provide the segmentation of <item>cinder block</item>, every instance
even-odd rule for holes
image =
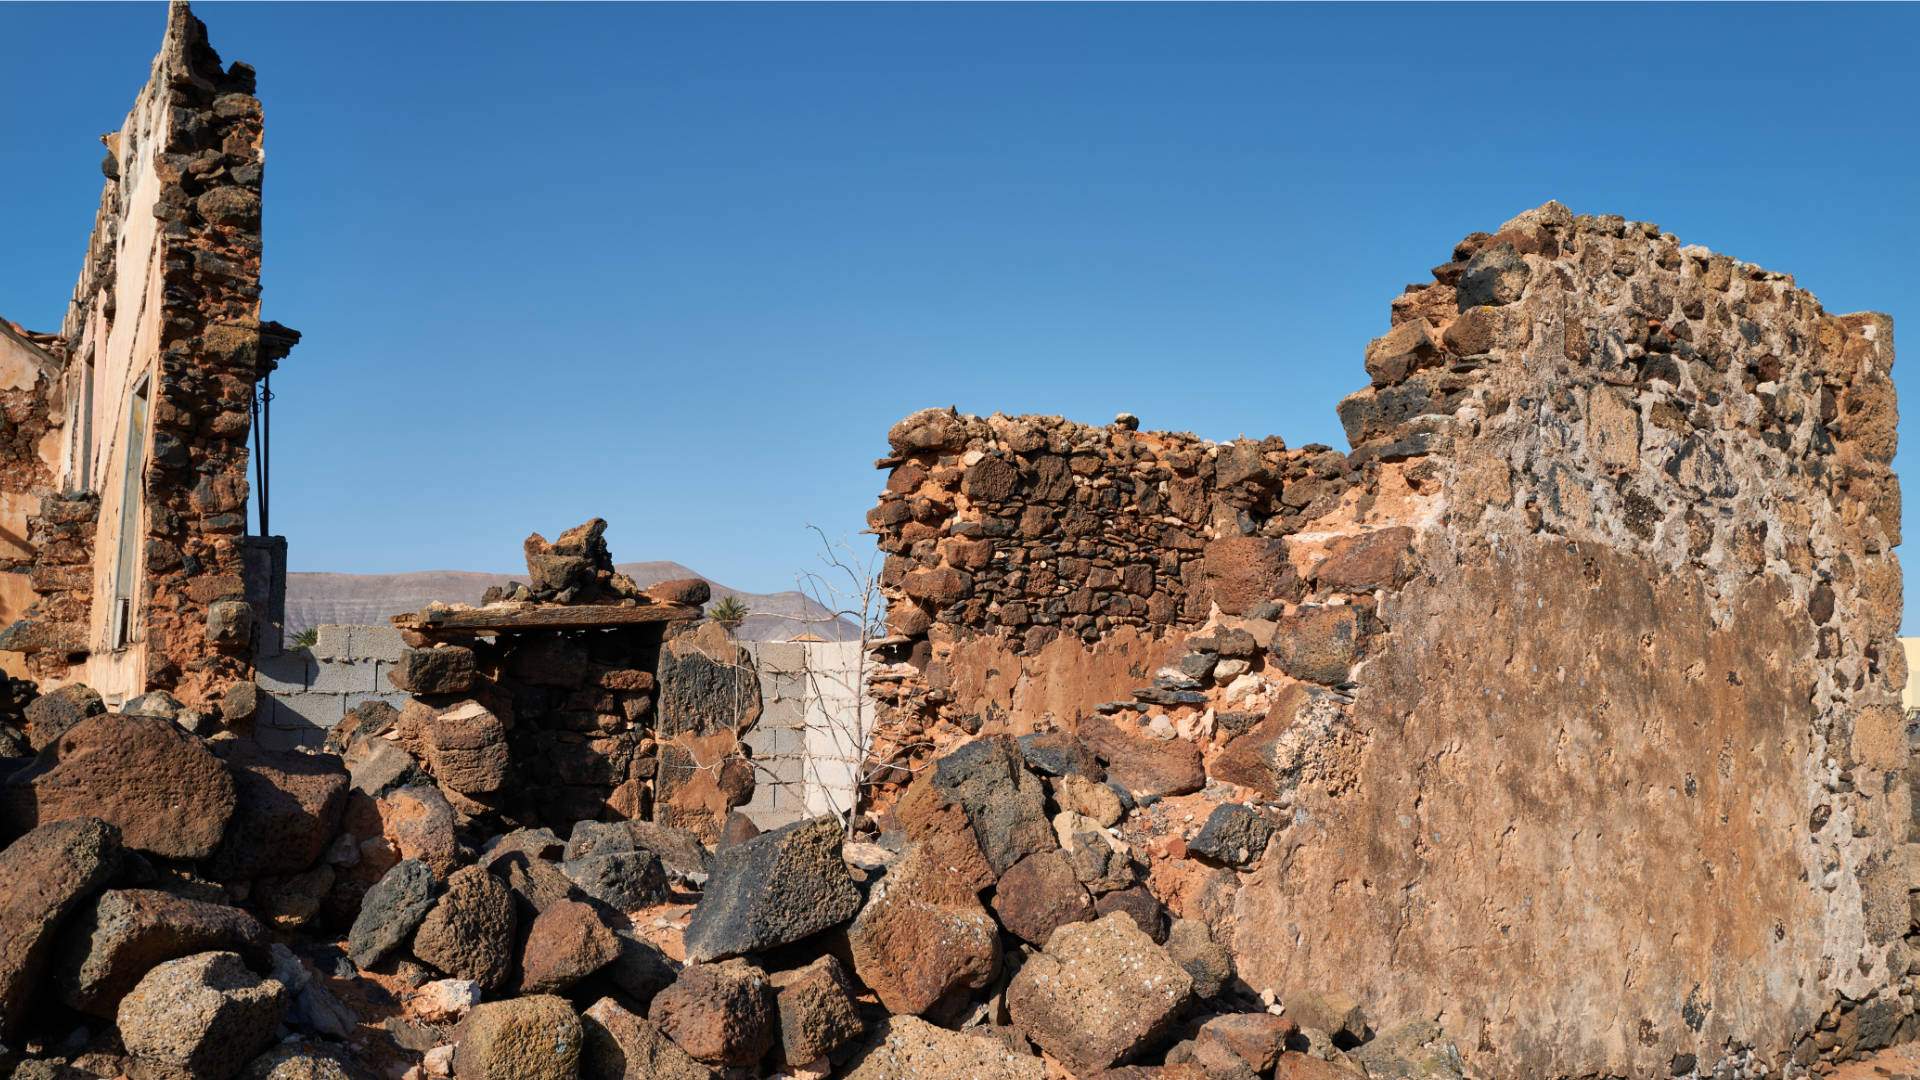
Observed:
[[[350,650],[349,627],[338,625],[323,625],[316,628],[316,641],[308,650],[316,660],[348,659],[351,655]]]
[[[391,626],[355,626],[347,627],[351,654],[357,660],[375,660],[392,662],[400,659],[405,647],[398,629]]]
[[[804,669],[806,654],[804,643],[780,642],[750,642],[745,644],[757,667],[787,673],[796,673]]]
[[[337,660],[320,662],[308,689],[315,693],[336,693],[371,692],[378,689],[375,682],[377,666],[375,662],[357,662]]]
[[[270,713],[269,725],[296,729],[306,727],[329,730],[345,716],[344,695],[334,694],[302,693],[271,698],[274,707]]]
[[[313,662],[298,654],[287,653],[276,657],[257,659],[256,664],[256,683],[263,690],[271,694],[288,694],[305,692],[313,678]]]

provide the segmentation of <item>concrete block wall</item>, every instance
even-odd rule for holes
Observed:
[[[351,709],[369,699],[382,699],[397,709],[404,705],[409,695],[393,687],[386,675],[405,649],[398,630],[391,627],[325,625],[318,628],[314,646],[257,658],[256,682],[265,695],[260,712],[255,718],[255,741],[274,749],[321,746],[327,731]]]
[[[754,798],[742,809],[764,830],[815,816],[841,813],[853,802],[857,747],[854,688],[859,676],[859,642],[744,642],[760,675],[762,716],[744,739],[755,755],[756,783]],[[872,704],[868,703],[866,715],[871,724]]]

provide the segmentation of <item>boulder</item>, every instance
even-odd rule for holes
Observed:
[[[841,1080],[1043,1080],[1047,1072],[1041,1057],[1015,1054],[998,1040],[944,1029],[912,1016],[896,1016],[880,1024],[871,1040],[849,1064]]]
[[[476,865],[456,870],[448,880],[446,891],[424,918],[413,940],[413,955],[449,975],[478,982],[484,989],[495,990],[505,985],[513,964],[515,916],[512,897],[504,884]]]
[[[1192,980],[1194,999],[1203,1001],[1212,1000],[1221,996],[1235,979],[1235,969],[1231,952],[1224,945],[1214,941],[1205,923],[1197,919],[1176,919],[1170,928],[1165,945],[1168,954],[1187,971]]]
[[[76,683],[42,694],[27,705],[23,713],[33,750],[44,749],[84,719],[105,714],[106,710],[102,697],[90,687]]]
[[[459,1040],[454,1062],[454,1075],[460,1080],[577,1080],[584,1041],[584,1031],[579,1017],[564,999],[549,995],[536,995],[480,1004],[458,1028]]]
[[[692,912],[683,938],[689,960],[706,961],[744,955],[796,941],[853,918],[862,900],[841,856],[843,838],[839,822],[828,815],[787,825],[716,853],[702,899]]]
[[[553,864],[518,851],[510,851],[484,863],[492,874],[504,880],[514,897],[519,918],[528,923],[553,904],[563,900],[580,898],[585,895],[566,874]]]
[[[713,855],[697,836],[690,831],[651,821],[629,820],[622,823],[630,834],[636,847],[657,854],[668,873],[683,877],[708,874]]]
[[[966,443],[966,429],[958,416],[951,410],[929,408],[917,411],[893,425],[888,434],[888,443],[895,455],[904,456],[934,451],[963,449]]]
[[[548,993],[564,989],[611,963],[621,952],[620,940],[593,906],[576,900],[563,900],[551,905],[536,918],[521,950],[520,969],[521,993]]]
[[[672,986],[658,993],[648,1013],[684,1051],[696,1059],[714,1065],[751,1066],[774,1046],[777,1035],[777,1008],[774,990],[765,972],[742,959],[733,959],[718,963],[689,963]]]
[[[865,1028],[858,1013],[851,984],[839,961],[831,955],[820,957],[805,967],[771,975],[776,997],[781,1053],[787,1064],[800,1065],[814,1061],[860,1035]]]
[[[954,994],[987,986],[999,973],[1002,952],[998,927],[979,902],[975,884],[930,846],[910,843],[871,891],[865,906],[846,933],[856,974],[893,1014],[925,1013]]]
[[[511,763],[504,724],[493,713],[477,702],[467,701],[440,712],[425,726],[424,747],[427,769],[439,784],[452,791],[469,796],[483,796],[498,792],[507,785],[511,774]]]
[[[133,1062],[130,1071],[135,1080],[226,1080],[236,1075],[273,1042],[288,1004],[288,990],[279,982],[249,972],[238,953],[214,951],[167,961],[149,970],[119,1004],[116,1024]]]
[[[1138,927],[1157,943],[1165,943],[1168,932],[1168,916],[1162,903],[1142,884],[1105,892],[1095,902],[1095,910],[1101,917],[1118,910],[1128,915]]]
[[[1106,764],[1108,777],[1136,795],[1182,795],[1200,790],[1207,781],[1198,746],[1185,740],[1156,738],[1139,728],[1130,733],[1111,717],[1097,714],[1082,721],[1079,731],[1082,741]]]
[[[1327,545],[1328,557],[1314,568],[1312,574],[1316,587],[1323,592],[1370,593],[1379,589],[1393,589],[1405,584],[1418,569],[1418,561],[1413,550],[1414,530],[1406,526],[1397,526],[1335,539]]]
[[[411,858],[397,864],[366,892],[347,938],[347,950],[354,964],[361,969],[372,968],[390,953],[408,942],[434,905],[433,893],[435,882],[433,871],[423,862]]]
[[[993,900],[993,909],[1000,922],[1010,932],[1032,944],[1044,945],[1056,929],[1065,924],[1088,921],[1097,917],[1094,905],[1063,853],[1056,849],[1028,856],[1001,876]]]
[[[166,858],[201,859],[215,852],[236,805],[235,785],[226,767],[199,740],[165,721],[152,718],[99,715],[82,720],[41,750],[32,764],[8,778],[4,795],[8,819],[17,829],[77,817],[94,817],[119,827],[124,846]]]
[[[1353,605],[1301,605],[1294,613],[1278,619],[1270,644],[1270,662],[1282,673],[1301,681],[1336,686],[1349,682],[1352,666],[1359,660],[1373,620],[1366,609]]]
[[[1258,860],[1264,852],[1274,830],[1273,824],[1264,816],[1241,804],[1227,803],[1214,808],[1199,833],[1186,842],[1188,851],[1235,867],[1245,866]]]
[[[1191,995],[1192,978],[1123,913],[1115,912],[1092,922],[1066,924],[1054,932],[1044,951],[1030,958],[1008,986],[1005,1002],[1014,1024],[1039,1046],[1079,1074],[1090,1074],[1117,1064],[1157,1043],[1168,1031]]]
[[[658,856],[646,849],[590,855],[563,863],[560,869],[582,892],[618,910],[629,911],[661,903],[670,897],[670,887]]]
[[[0,851],[0,1037],[12,1038],[26,1011],[46,990],[45,969],[63,921],[119,870],[122,854],[118,832],[113,826],[93,818],[73,818],[38,827]]]
[[[52,966],[52,988],[67,1006],[98,1016],[113,1018],[121,1001],[148,971],[162,962],[216,950],[239,953],[254,970],[269,970],[271,934],[257,918],[237,908],[185,899],[160,890],[132,889],[105,891],[74,913]]]
[[[931,783],[935,789],[965,811],[983,855],[995,876],[1002,874],[1027,855],[1054,847],[1054,839],[1045,808],[1045,794],[1042,782],[1025,768],[1019,745],[1012,737],[998,736],[967,744],[935,762]]]
[[[1201,1046],[1216,1046],[1230,1053],[1245,1063],[1252,1072],[1264,1074],[1274,1068],[1289,1039],[1299,1028],[1293,1018],[1259,1013],[1217,1015],[1203,1023],[1194,1041]]]
[[[700,578],[687,578],[659,582],[646,588],[642,594],[656,603],[680,604],[696,607],[706,604],[712,598],[712,589],[708,582]]]
[[[966,882],[975,894],[995,884],[996,876],[982,852],[965,808],[934,786],[931,773],[924,773],[911,784],[894,809],[908,840],[927,849],[929,857]]]
[[[656,1022],[633,1015],[610,998],[601,998],[581,1016],[585,1040],[580,1066],[580,1080],[711,1080],[715,1071],[685,1052],[667,1036]]]
[[[208,869],[216,880],[235,881],[270,875],[295,874],[312,866],[326,851],[341,826],[351,779],[342,760],[334,755],[271,751],[248,739],[229,739],[213,744],[217,756],[224,761],[233,778],[237,803]]]
[[[433,786],[417,785],[393,789],[376,800],[382,834],[403,859],[417,859],[426,863],[437,877],[445,878],[459,868],[461,860],[460,846],[455,833],[456,823],[454,811],[442,792]]]
[[[468,647],[453,645],[441,645],[431,648],[406,650],[388,674],[389,681],[400,690],[422,695],[432,695],[465,693],[473,687],[476,669],[474,652]]]

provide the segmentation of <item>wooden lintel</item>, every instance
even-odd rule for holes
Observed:
[[[631,606],[607,605],[496,607],[473,609],[425,609],[420,612],[393,616],[390,621],[400,629],[414,630],[430,636],[463,636],[505,634],[536,631],[605,629],[698,619],[703,613],[697,608],[683,604],[657,603]]]

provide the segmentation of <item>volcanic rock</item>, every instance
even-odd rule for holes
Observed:
[[[787,1063],[797,1065],[808,1063],[834,1050],[862,1033],[864,1026],[858,1014],[851,984],[838,959],[826,954],[803,968],[773,974],[770,979],[775,990],[782,1056]]]
[[[146,972],[163,962],[209,951],[229,951],[241,954],[255,970],[268,970],[271,934],[255,917],[235,907],[199,902],[151,889],[108,890],[74,913],[52,967],[52,984],[62,1001],[74,1009],[112,1019],[120,1002]]]
[[[85,719],[104,714],[106,710],[102,697],[90,687],[76,682],[41,695],[27,705],[24,711],[28,734],[35,750],[43,749]]]
[[[1045,807],[1045,793],[1041,781],[1024,767],[1024,757],[1016,740],[1002,736],[969,743],[936,761],[931,784],[948,799],[964,808],[981,850],[995,875],[1003,874],[1024,856],[1055,846]]]
[[[749,1066],[757,1062],[776,1043],[778,1022],[775,992],[765,972],[740,958],[716,963],[690,963],[675,982],[654,998],[649,1014],[684,1051],[701,1061],[717,1065]]]
[[[1241,804],[1227,803],[1215,807],[1199,833],[1187,842],[1188,851],[1233,866],[1244,866],[1258,860],[1263,853],[1274,830],[1272,823],[1262,815]]]
[[[1160,739],[1144,733],[1129,734],[1110,716],[1096,715],[1082,721],[1079,731],[1082,740],[1107,766],[1107,776],[1136,795],[1180,795],[1198,791],[1205,785],[1206,776],[1197,745],[1180,739]]]
[[[8,778],[4,795],[10,821],[18,828],[89,815],[119,827],[125,846],[167,858],[196,859],[208,857],[217,848],[236,805],[235,785],[226,767],[197,739],[164,720],[100,714],[80,721],[40,752],[32,765]]]
[[[465,693],[473,686],[475,675],[475,658],[472,650],[464,646],[441,645],[430,649],[407,649],[388,674],[389,681],[397,688],[414,694],[431,695]]]
[[[422,922],[413,940],[413,955],[451,976],[477,981],[487,991],[504,986],[513,963],[515,917],[512,897],[504,884],[476,865],[456,870],[448,880],[447,889]]]
[[[846,933],[856,974],[893,1014],[917,1014],[929,1010],[953,994],[987,986],[1000,971],[1001,947],[998,927],[979,902],[975,884],[941,857],[936,848],[910,843],[872,890],[866,904]]]
[[[476,1006],[459,1028],[460,1036],[455,1058],[455,1076],[460,1080],[577,1080],[585,1036],[580,1019],[564,999],[549,995],[536,995],[486,1003]]]
[[[217,880],[234,881],[270,875],[291,875],[309,868],[324,854],[342,824],[350,778],[341,759],[333,755],[270,751],[247,739],[226,739],[212,745],[233,776],[237,805],[208,869]]]
[[[548,993],[566,988],[614,961],[622,951],[620,941],[595,908],[581,901],[563,900],[550,906],[535,919],[521,951],[520,978],[522,993]]]
[[[602,998],[583,1013],[584,1045],[580,1069],[581,1080],[711,1080],[714,1070],[694,1059],[671,1040],[656,1022],[633,1015],[610,998]]]
[[[45,967],[64,919],[119,870],[122,856],[118,833],[113,826],[93,818],[73,818],[38,827],[0,851],[0,1036],[12,1037],[28,1007],[46,990]]]
[[[1056,929],[1066,924],[1093,920],[1096,916],[1095,907],[1064,855],[1057,849],[1028,856],[1001,876],[993,900],[994,913],[1009,932],[1035,945],[1044,945]]]
[[[287,989],[279,982],[252,974],[236,953],[215,951],[171,960],[152,968],[119,1003],[116,1025],[133,1060],[134,1080],[229,1080],[272,1043],[288,1003]]]
[[[794,942],[854,917],[862,899],[841,856],[843,837],[839,823],[828,815],[777,829],[715,854],[703,897],[692,913],[683,938],[689,960],[706,961],[743,955]]]
[[[434,905],[433,891],[435,882],[432,870],[422,861],[411,859],[395,864],[362,898],[359,912],[348,934],[347,950],[355,965],[363,969],[372,968],[393,950],[405,944],[413,935]]]
[[[1091,1073],[1111,1066],[1151,1046],[1165,1034],[1191,995],[1192,979],[1123,913],[1115,912],[1092,922],[1066,924],[1055,931],[1044,952],[1031,957],[1007,987],[1007,1007],[1014,1023],[1037,1044],[1078,1073]]]

